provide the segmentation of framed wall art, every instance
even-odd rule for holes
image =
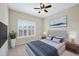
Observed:
[[[49,21],[49,27],[52,28],[56,28],[63,27],[67,27],[67,16],[65,16],[52,20]]]

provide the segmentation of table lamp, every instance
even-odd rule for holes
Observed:
[[[75,40],[77,39],[77,32],[72,31],[71,30],[69,34],[69,38],[73,44],[74,42],[75,44]]]

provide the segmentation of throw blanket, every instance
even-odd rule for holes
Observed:
[[[34,55],[41,56],[58,56],[58,52],[57,49],[41,41],[40,41],[36,40],[38,41],[33,41],[29,43],[26,44],[30,47],[30,49],[36,54]]]

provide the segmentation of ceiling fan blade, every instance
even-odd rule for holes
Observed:
[[[37,12],[40,13],[40,12],[41,11]]]
[[[41,9],[39,8],[33,8],[36,9]]]
[[[47,12],[49,11],[45,10],[43,11]]]
[[[53,6],[49,5],[44,8],[49,8]]]

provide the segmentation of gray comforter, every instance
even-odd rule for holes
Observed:
[[[33,41],[29,43],[27,43],[27,44],[32,51],[33,51],[35,55],[40,56],[58,56],[58,52],[57,49],[41,41],[40,41],[36,40],[38,41]]]

